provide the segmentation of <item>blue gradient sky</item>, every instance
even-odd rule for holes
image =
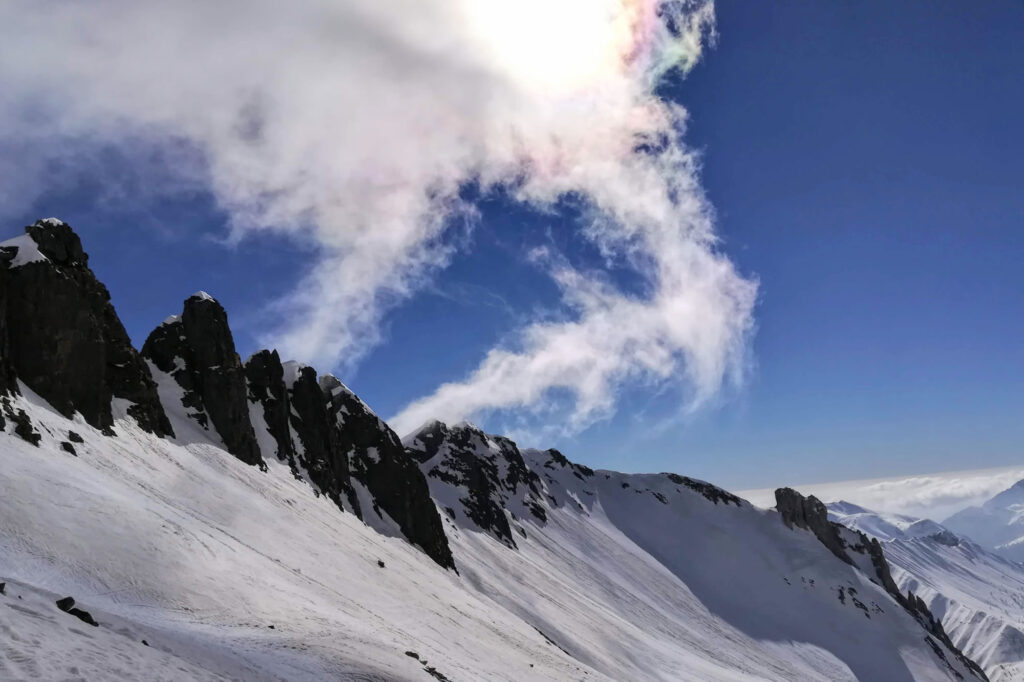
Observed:
[[[667,82],[662,93],[690,109],[689,143],[704,152],[703,183],[717,212],[723,251],[761,286],[749,381],[695,414],[679,419],[678,395],[631,388],[613,417],[572,438],[530,445],[556,445],[577,462],[629,471],[672,470],[740,488],[1014,464],[1024,456],[1024,135],[1024,4],[1016,2],[719,3],[717,45],[685,81]],[[93,161],[99,172],[80,174],[27,207],[14,207],[4,238],[38,217],[57,215],[77,228],[136,345],[194,289],[207,289],[228,308],[242,356],[256,349],[268,300],[290,288],[308,268],[314,253],[279,237],[258,235],[232,247],[209,236],[224,234],[225,217],[201,188],[165,200],[131,183],[154,182],[140,171],[150,151],[140,147],[136,156],[112,152]],[[385,341],[343,379],[383,416],[475,368],[484,352],[557,296],[553,285],[525,257],[529,248],[552,241],[579,266],[599,261],[591,246],[558,225],[574,220],[570,206],[558,215],[538,215],[495,196],[481,201],[481,218],[452,263],[429,288],[392,311],[386,319]],[[115,180],[129,191],[114,198],[102,190]],[[504,423],[483,421],[487,429],[502,430]]]

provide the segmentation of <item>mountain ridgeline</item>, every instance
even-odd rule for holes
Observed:
[[[312,622],[316,632],[285,647],[304,651],[322,633],[321,622],[341,613],[349,627],[372,623],[350,641],[379,643],[371,656],[352,654],[334,672],[376,662],[371,679],[412,679],[394,672],[414,663],[436,679],[448,679],[413,650],[391,651],[392,643],[421,627],[419,643],[457,662],[468,679],[565,679],[602,671],[605,680],[665,677],[690,664],[701,679],[986,679],[985,672],[958,650],[922,600],[898,590],[880,543],[830,520],[824,504],[788,489],[777,490],[777,512],[762,510],[714,485],[675,474],[625,474],[573,464],[559,450],[530,450],[468,424],[428,423],[403,440],[339,379],[263,349],[241,360],[223,306],[200,290],[152,331],[139,351],[133,348],[104,287],[93,274],[79,238],[63,221],[47,218],[27,227],[25,235],[0,243],[0,434],[11,438],[1,450],[10,471],[50,472],[64,479],[63,459],[32,454],[89,452],[74,461],[98,484],[67,490],[80,506],[60,505],[51,517],[36,513],[37,498],[0,503],[13,528],[32,528],[18,537],[28,557],[54,551],[50,559],[109,576],[102,583],[149,583],[139,598],[162,591],[198,609],[193,593],[147,575],[123,576],[124,567],[176,561],[182,547],[202,547],[189,554],[189,571],[218,577],[205,583],[246,600],[237,613],[274,607],[297,615],[287,623],[298,634]],[[171,462],[229,469],[216,492],[197,484],[176,489],[193,496],[184,511],[146,479],[161,468],[178,475]],[[97,552],[85,545],[63,546],[70,510],[94,540],[105,538],[133,561],[96,562]],[[191,508],[222,492],[233,510],[277,505],[251,529],[248,514],[193,514]],[[355,555],[346,543],[387,534],[389,562]],[[145,544],[108,533],[105,504],[126,510],[116,518]],[[519,672],[491,667],[494,661],[532,651]],[[385,622],[370,606],[383,599],[404,615]],[[264,582],[256,595],[246,580],[231,580],[228,564]],[[347,585],[332,561],[363,577]],[[262,632],[245,646],[279,646]],[[347,521],[334,528],[339,513],[353,514],[366,525]],[[263,530],[262,520],[282,522],[275,532]],[[297,584],[316,598],[294,599]],[[203,595],[230,610],[235,601]],[[475,613],[484,614],[473,628],[463,622]],[[202,534],[175,531],[185,522]],[[329,521],[309,522],[321,511]],[[322,655],[345,656],[343,647]]]
[[[366,514],[388,515],[405,537],[445,568],[455,567],[441,520],[417,463],[408,456],[396,434],[335,377],[295,363],[282,364],[276,351],[261,350],[243,364],[237,352],[224,308],[204,291],[187,298],[180,314],[170,316],[149,335],[140,352],[134,349],[111,303],[109,293],[92,272],[78,235],[64,222],[50,218],[27,227],[25,235],[0,248],[0,404],[0,418],[15,422],[17,434],[33,443],[41,437],[23,412],[16,411],[7,397],[18,392],[18,380],[68,418],[79,412],[87,423],[113,437],[113,400],[125,400],[128,413],[142,429],[158,436],[176,436],[164,409],[181,411],[201,428],[216,434],[228,452],[246,464],[266,468],[265,457],[275,457],[287,463],[296,477],[307,476],[317,493],[327,496],[340,508],[364,518]],[[157,379],[169,376],[178,390],[173,399],[162,403]],[[355,486],[364,486],[372,509],[362,509]],[[262,448],[256,433],[270,434]]]

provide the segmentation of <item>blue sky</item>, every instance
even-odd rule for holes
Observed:
[[[1024,117],[1024,4],[1008,2],[720,3],[716,5],[717,43],[685,79],[670,75],[657,93],[689,110],[685,141],[702,154],[701,183],[716,212],[719,248],[742,276],[759,282],[747,377],[692,413],[682,413],[685,397],[676,385],[645,381],[617,385],[614,414],[577,433],[556,435],[530,445],[557,446],[577,462],[628,471],[673,470],[738,489],[1019,463],[1024,441],[1024,318],[1024,137],[1019,126]],[[9,236],[37,217],[60,216],[77,228],[136,345],[193,290],[206,289],[228,308],[241,354],[252,352],[279,315],[266,307],[316,268],[320,246],[291,235],[249,231],[238,243],[226,243],[228,214],[208,187],[160,171],[159,149],[140,137],[129,144],[85,144],[72,160],[55,155],[36,197],[4,196]],[[460,193],[479,210],[468,231],[456,224],[444,234],[455,250],[448,263],[383,312],[380,343],[354,365],[341,359],[342,378],[382,415],[393,415],[409,402],[473,371],[490,348],[507,343],[543,310],[557,317],[559,290],[530,253],[546,246],[582,271],[607,266],[597,248],[576,229],[587,217],[569,200],[546,212],[523,206],[502,193],[465,186]],[[641,293],[645,283],[626,267],[612,266],[605,274],[621,291]],[[514,413],[481,418],[484,427],[498,431],[517,424]],[[50,156],[26,144],[19,154]],[[162,183],[175,184],[171,194],[158,191]]]

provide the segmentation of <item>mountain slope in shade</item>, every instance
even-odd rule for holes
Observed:
[[[965,509],[947,518],[943,523],[953,531],[968,536],[984,546],[1009,559],[1024,563],[1024,479],[996,495],[982,505]]]
[[[762,510],[710,484],[673,474],[631,475],[576,466],[556,450],[522,450],[513,442],[467,425],[432,424],[403,441],[339,380],[264,351],[243,362],[236,356],[224,313],[210,296],[197,294],[184,304],[200,308],[210,333],[194,334],[172,317],[156,331],[141,356],[127,354],[116,335],[96,336],[87,361],[101,370],[110,357],[135,357],[129,389],[113,380],[109,405],[81,400],[82,377],[67,363],[55,365],[51,375],[22,372],[34,364],[9,353],[12,326],[27,322],[4,313],[0,330],[0,415],[0,580],[12,586],[0,599],[0,621],[9,637],[0,651],[0,677],[63,669],[70,675],[112,676],[133,663],[151,679],[574,680],[984,680],[984,675],[950,643],[925,606],[894,589],[884,557],[862,534],[828,523],[823,506],[792,491],[780,491],[780,512]],[[56,268],[29,228],[42,259],[24,241],[0,245],[4,296],[21,295],[12,268]],[[68,594],[97,619],[96,627],[78,621],[48,601]],[[37,390],[63,384],[73,402],[54,407]],[[71,233],[57,221],[33,226],[35,234]],[[42,317],[55,338],[74,333],[53,317]],[[62,641],[87,660],[78,673]],[[99,376],[121,377],[119,365]]]
[[[1024,565],[1004,558],[932,521],[888,514],[878,514],[862,508],[853,509],[848,503],[828,504],[830,512],[844,523],[853,521],[861,524],[861,529],[876,528],[888,536],[897,523],[907,529],[937,528],[936,533],[902,533],[895,537],[883,537],[885,554],[892,568],[892,576],[901,590],[915,592],[942,622],[953,643],[981,666],[993,681],[1004,682],[1024,679]]]

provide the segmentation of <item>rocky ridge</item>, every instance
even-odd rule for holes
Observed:
[[[880,585],[933,636],[954,653],[960,663],[980,679],[988,679],[979,665],[964,655],[953,643],[943,627],[941,621],[934,616],[924,601],[912,592],[903,594],[893,579],[888,561],[877,538],[869,537],[860,531],[852,530],[828,518],[828,507],[814,496],[804,496],[789,487],[775,490],[776,508],[786,526],[810,530],[826,548],[842,561],[858,567]],[[934,642],[929,642],[938,654],[939,648]]]
[[[295,363],[282,363],[276,351],[261,350],[243,364],[237,353],[225,309],[210,295],[200,291],[185,300],[180,314],[172,315],[154,329],[139,352],[134,349],[110,301],[109,293],[90,269],[79,236],[63,221],[47,218],[26,228],[26,235],[0,243],[0,430],[11,420],[16,434],[34,444],[42,438],[24,411],[15,410],[7,397],[19,393],[19,381],[68,418],[79,413],[88,425],[114,437],[113,399],[125,400],[127,413],[145,430],[162,437],[175,437],[164,407],[179,412],[219,438],[229,453],[246,464],[266,469],[266,456],[287,462],[295,476],[309,481],[316,491],[363,520],[367,512],[392,521],[404,536],[446,569],[455,567],[443,528],[422,473],[405,452],[396,434],[336,378]],[[180,388],[180,405],[162,405],[156,385],[163,376]],[[355,486],[362,486],[370,510],[363,509]],[[65,450],[75,452],[69,434]]]

